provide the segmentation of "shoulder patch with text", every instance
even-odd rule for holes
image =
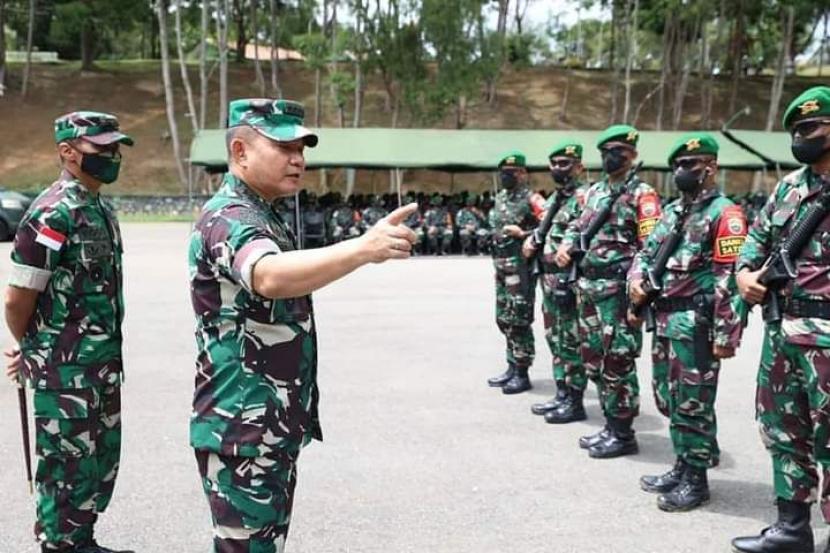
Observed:
[[[713,261],[721,263],[730,263],[735,261],[741,250],[746,240],[747,230],[746,218],[742,210],[739,206],[730,206],[723,211],[720,217],[715,235],[713,251]]]

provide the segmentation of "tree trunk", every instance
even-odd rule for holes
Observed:
[[[736,109],[738,92],[742,70],[742,59],[744,48],[744,17],[743,12],[744,0],[737,0],[737,15],[735,19],[731,50],[732,60],[732,80],[728,112],[730,114],[734,113]]]
[[[206,122],[207,100],[209,85],[207,71],[207,37],[209,30],[209,6],[212,0],[202,0],[201,21],[201,33],[199,57],[200,95],[200,104],[199,127],[204,129]]]
[[[81,27],[81,33],[80,37],[81,47],[81,71],[91,71],[94,69],[95,49],[95,30],[90,27],[90,23],[84,22]]]
[[[625,98],[623,116],[623,121],[627,123],[630,121],[632,83],[631,75],[634,59],[637,54],[637,18],[639,6],[639,0],[628,0],[626,7],[626,26],[628,38],[627,57],[625,79]]]
[[[675,50],[677,54],[676,67],[680,68],[681,73],[680,80],[675,91],[675,95],[672,126],[673,130],[677,130],[680,126],[682,119],[685,98],[688,88],[689,79],[691,71],[691,62],[688,58],[689,46],[690,39],[697,34],[697,30],[702,20],[701,18],[692,29],[687,22],[678,35],[678,44]]]
[[[487,87],[486,98],[488,103],[492,105],[495,102],[497,94],[497,83],[505,57],[506,34],[507,20],[510,0],[498,0],[498,16],[496,34],[497,32],[497,50],[496,54],[497,62],[497,70],[487,79]]]
[[[271,84],[272,92],[277,98],[282,98],[283,94],[279,82],[279,23],[277,5],[277,0],[270,0],[270,5],[271,25],[270,29],[271,43],[271,55],[270,59],[271,65]]]
[[[768,133],[773,130],[778,114],[786,76],[787,63],[790,58],[790,48],[792,44],[794,25],[795,8],[791,5],[786,7],[781,13],[781,22],[782,26],[785,30],[785,34],[780,48],[775,77],[772,84],[771,97],[765,129]]]
[[[322,101],[321,78],[321,69],[317,68],[315,71],[315,127],[319,128],[321,124]]]
[[[259,91],[260,96],[264,97],[266,94],[266,85],[259,55],[259,43],[257,17],[257,6],[258,0],[250,0],[250,12],[252,38],[254,46],[255,83]]]
[[[823,73],[823,68],[824,62],[825,52],[828,46],[828,25],[830,18],[830,12],[826,12],[824,15],[824,30],[819,54],[819,58],[818,77],[822,77]],[[2,85],[1,81],[0,85]]]
[[[618,104],[619,88],[619,67],[616,59],[617,25],[619,21],[618,10],[615,3],[612,3],[612,24],[611,42],[612,46],[611,59],[612,78],[611,97],[611,107],[609,119],[609,124],[613,124],[617,122],[619,108]]]
[[[182,40],[181,12],[182,8],[182,4],[181,0],[176,0],[175,27],[178,59],[180,67],[181,78],[185,89],[187,103],[189,112],[188,116],[194,136],[199,129],[195,104],[193,93],[188,73],[184,52]]]
[[[567,112],[570,93],[571,84],[574,73],[574,68],[567,68],[566,79],[560,111],[558,118],[559,123],[567,123]]]
[[[22,82],[21,95],[24,99],[27,95],[31,69],[31,60],[33,44],[33,40],[36,0],[29,0],[28,28],[27,33],[26,59]]]
[[[5,85],[6,63],[6,52],[5,43],[6,39],[5,34],[5,0],[0,0],[0,97],[5,96]]]
[[[181,157],[180,146],[177,124],[175,116],[175,108],[168,47],[167,24],[166,18],[167,12],[167,0],[158,0],[155,7],[159,23],[159,31],[162,77],[165,94],[166,112],[171,138],[176,166],[180,181],[183,186],[187,186],[187,180]]]
[[[674,21],[673,16],[670,12],[666,17],[664,24],[662,43],[662,65],[659,86],[657,90],[658,96],[658,103],[655,124],[656,130],[662,130],[665,107],[666,90],[671,70],[672,56],[672,47],[674,40]]]
[[[219,85],[220,93],[219,104],[219,128],[227,128],[228,106],[228,27],[230,22],[231,10],[230,0],[219,0],[222,7],[219,11],[217,22],[219,38],[219,64],[220,68]]]
[[[244,8],[241,0],[233,0],[233,11],[229,13],[228,17],[231,18],[231,13],[235,14],[236,18],[237,35],[236,40],[236,62],[241,63],[245,61],[245,51],[247,42],[245,33]]]

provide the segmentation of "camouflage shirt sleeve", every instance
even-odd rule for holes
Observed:
[[[628,274],[628,279],[629,283],[636,280],[642,280],[648,268],[651,264],[662,241],[667,233],[669,224],[667,220],[668,212],[657,223],[645,239],[642,248],[636,253]]]
[[[592,200],[596,193],[596,188],[599,183],[589,187],[585,193],[582,205],[582,209],[578,217],[574,218],[567,229],[562,240],[561,245],[566,247],[568,250],[572,250],[574,245],[578,243],[581,229],[588,225],[592,216],[593,211],[590,207]]]
[[[11,256],[12,265],[9,282],[11,286],[42,291],[46,288],[53,272],[57,266],[65,249],[69,235],[72,231],[70,212],[61,202],[50,205],[36,205],[25,215],[17,231]]]
[[[253,269],[257,262],[266,256],[281,253],[280,249],[266,222],[261,220],[247,208],[236,206],[224,209],[215,216],[205,230],[204,246],[220,274],[232,282],[241,286],[250,293],[255,294],[252,282]]]
[[[737,287],[735,276],[735,262],[746,238],[747,230],[746,219],[742,209],[735,204],[724,209],[719,218],[714,224],[713,263],[714,287],[714,345],[724,347],[735,348],[739,346],[743,328],[741,310],[741,300]]]
[[[747,237],[736,263],[737,270],[739,271],[745,268],[756,270],[760,268],[770,253],[772,227],[771,223],[773,214],[785,188],[788,186],[782,181],[776,187],[775,191],[769,197],[761,210],[757,214],[754,222],[749,230]]]

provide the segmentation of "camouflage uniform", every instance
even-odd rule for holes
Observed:
[[[767,325],[758,373],[756,403],[757,415],[763,440],[772,457],[775,494],[779,499],[807,503],[814,502],[819,481],[818,469],[822,474],[819,496],[824,519],[830,522],[830,414],[827,409],[830,396],[826,383],[830,376],[830,319],[794,316],[785,311],[783,322]],[[780,182],[752,226],[737,263],[738,268],[758,269],[782,237],[786,236],[821,190],[822,180],[807,167],[789,175]],[[830,302],[830,287],[827,283],[830,270],[830,217],[821,224],[796,262],[797,278],[782,292],[785,298],[806,302]]]
[[[387,211],[383,206],[381,198],[376,198],[370,206],[364,209],[361,215],[361,219],[359,224],[362,232],[366,232],[370,228],[376,224],[389,213]]]
[[[586,199],[588,184],[577,182],[572,190],[567,192],[563,189],[558,190],[547,200],[546,210],[554,203],[557,194],[567,194],[568,198],[563,203],[554,217],[542,251],[542,272],[541,285],[543,293],[542,309],[546,339],[552,355],[552,370],[554,380],[576,390],[585,390],[587,383],[587,377],[580,358],[577,314],[575,297],[571,295],[562,305],[558,305],[556,290],[562,288],[567,273],[554,262],[554,256],[565,235],[570,224],[578,218]]]
[[[699,193],[691,205],[683,225],[683,238],[669,259],[662,280],[662,291],[656,303],[656,325],[653,356],[653,388],[656,402],[661,413],[670,418],[670,434],[676,455],[687,465],[706,469],[718,464],[719,455],[716,433],[715,399],[721,362],[711,355],[713,345],[730,348],[738,348],[742,327],[738,307],[738,297],[734,274],[734,261],[746,235],[746,223],[741,209],[715,189],[707,189]],[[680,199],[667,206],[662,218],[635,259],[629,279],[641,279],[654,260],[660,245],[674,226],[683,209]],[[699,300],[696,306],[681,310],[666,309],[673,303],[692,300]]]
[[[580,266],[580,277],[577,283],[579,298],[578,308],[580,345],[580,355],[589,378],[598,383],[603,414],[610,419],[631,420],[639,414],[639,389],[635,361],[640,354],[642,343],[642,330],[629,325],[626,318],[627,306],[625,279],[635,255],[660,216],[659,198],[653,188],[636,178],[616,201],[609,217],[593,239]],[[582,214],[569,228],[562,243],[570,248],[578,243],[580,231],[586,228],[596,213],[612,194],[623,186],[622,182],[612,184],[605,178],[588,189]]]
[[[85,188],[74,176],[66,171],[32,203],[19,226],[12,251],[11,286],[39,290],[36,309],[21,343],[22,376],[32,388],[35,427],[37,512],[36,537],[44,551],[61,551],[92,546],[95,521],[110,503],[120,462],[121,424],[120,387],[123,367],[121,326],[124,309],[122,287],[122,239],[113,206]],[[76,112],[56,120],[56,142],[84,137],[99,144],[123,143],[132,146],[132,140],[119,132],[115,117],[91,112]]]
[[[482,251],[487,238],[488,232],[486,228],[484,217],[474,205],[473,201],[465,207],[459,210],[456,216],[456,224],[458,228],[459,235],[462,251],[469,254]]]
[[[533,363],[535,352],[534,338],[531,326],[534,318],[535,280],[528,267],[528,263],[521,255],[522,239],[509,237],[502,231],[506,225],[517,225],[527,232],[536,227],[544,208],[543,199],[526,185],[519,184],[511,190],[503,189],[498,192],[495,205],[490,213],[490,221],[494,231],[493,262],[495,270],[496,298],[496,321],[499,329],[506,339],[506,359],[508,366],[526,371]]]
[[[424,213],[424,225],[426,228],[427,245],[429,250],[433,255],[442,254],[448,254],[453,237],[452,219],[447,209],[440,204],[440,200],[433,200],[433,206]]]
[[[289,527],[296,473],[296,461],[303,445],[322,437],[318,417],[317,344],[311,297],[271,300],[259,296],[252,288],[253,267],[261,258],[297,249],[295,236],[276,211],[237,177],[228,172],[219,191],[205,205],[190,240],[189,257],[192,303],[196,317],[197,369],[190,438],[214,522],[214,550],[218,553],[253,551],[268,553],[282,550]],[[286,113],[302,113],[294,102],[274,101],[273,110],[251,124],[271,136],[285,125]],[[269,109],[245,100],[231,102],[231,124],[245,124],[250,114]],[[289,122],[300,127],[303,115],[293,115]]]
[[[417,210],[409,216],[403,223],[406,227],[412,230],[416,235],[416,241],[413,245],[413,252],[420,251],[423,246],[424,238],[423,217],[419,209]],[[416,201],[414,197],[409,196],[405,199],[404,204],[414,203]]]
[[[346,205],[342,205],[334,209],[330,217],[328,226],[330,230],[329,233],[329,239],[330,243],[337,243],[343,240],[356,237],[361,235],[356,223],[357,215],[354,209]]]

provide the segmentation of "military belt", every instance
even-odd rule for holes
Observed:
[[[591,267],[581,268],[580,272],[583,277],[589,280],[626,280],[628,268],[621,265],[615,265],[608,267]]]
[[[830,301],[814,300],[809,300],[787,299],[785,303],[784,312],[792,317],[807,318],[813,318],[830,319]]]
[[[698,294],[691,296],[668,298],[657,298],[654,302],[654,307],[657,311],[666,313],[696,310],[710,306],[713,300],[713,296],[709,294]]]

